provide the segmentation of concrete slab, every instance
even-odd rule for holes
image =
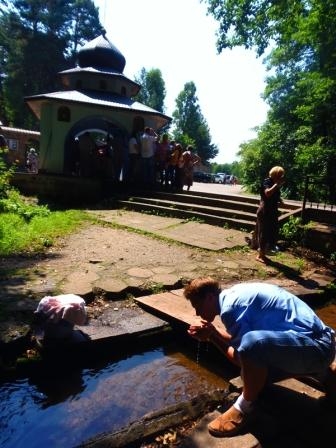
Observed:
[[[222,411],[216,411],[206,414],[198,423],[189,436],[185,438],[179,446],[183,448],[199,447],[220,448],[260,448],[264,446],[273,448],[288,447],[296,448],[326,446],[318,443],[319,438],[314,430],[310,430],[316,423],[320,424],[326,419],[330,424],[330,412],[322,409],[320,400],[324,394],[314,388],[295,379],[289,379],[269,385],[263,393],[252,418],[246,429],[246,432],[234,437],[216,438],[209,435],[207,427],[208,423],[217,417]],[[239,390],[242,384],[240,376],[230,381]],[[332,428],[329,424],[329,429],[324,429],[331,436]],[[224,410],[231,405],[229,401]],[[309,421],[314,424],[309,425]],[[321,436],[326,439],[325,435]]]
[[[138,335],[140,333],[147,333],[151,331],[162,331],[170,326],[168,322],[142,310],[137,307],[131,308],[133,307],[126,308],[122,306],[121,302],[115,302],[105,310],[99,318],[95,320],[91,319],[88,325],[76,326],[76,329],[80,330],[89,337],[92,342],[99,341],[104,342],[117,336],[121,336],[126,337]]]
[[[207,224],[202,224],[190,221],[182,223],[173,227],[162,229],[158,232],[161,236],[168,237],[177,241],[190,245],[202,248],[216,251],[224,249],[230,249],[234,247],[239,247],[246,246],[246,242],[245,239],[246,233],[231,229],[230,230],[216,226],[214,226]]]
[[[172,239],[179,242],[200,248],[217,251],[224,249],[229,249],[246,245],[245,237],[247,233],[232,229],[227,229],[207,224],[179,219],[146,214],[130,211],[124,212],[120,210],[106,210],[92,211],[88,211],[98,219],[106,222],[113,223],[140,230],[153,233],[163,237]]]
[[[165,217],[157,215],[151,215],[143,213],[130,211],[125,212],[119,209],[115,210],[105,209],[107,210],[91,210],[87,212],[94,215],[97,219],[116,224],[134,228],[140,230],[156,232],[158,230],[177,225],[182,224],[184,221],[178,218]]]

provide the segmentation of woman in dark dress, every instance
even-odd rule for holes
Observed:
[[[275,166],[270,170],[269,175],[262,183],[260,194],[261,194],[261,198],[259,207],[257,211],[257,235],[259,250],[256,260],[266,264],[267,259],[265,251],[275,249],[278,238],[278,233],[279,229],[278,218],[279,213],[278,210],[279,203],[282,203],[280,189],[284,182],[284,169],[279,166]]]

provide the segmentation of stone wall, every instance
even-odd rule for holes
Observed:
[[[103,197],[103,185],[102,180],[90,178],[72,177],[44,174],[15,173],[10,183],[18,189],[23,194],[29,196],[37,196],[40,200],[53,201],[66,205],[75,205],[88,204],[97,201]]]

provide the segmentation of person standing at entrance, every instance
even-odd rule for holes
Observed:
[[[284,182],[285,170],[280,166],[274,166],[269,172],[269,176],[263,180],[260,192],[261,198],[257,213],[256,233],[258,244],[258,248],[259,252],[256,258],[257,261],[264,263],[268,261],[266,254],[267,250],[276,250],[279,230],[279,224],[278,220],[279,216],[278,206],[282,202],[280,190]]]
[[[168,176],[167,169],[168,159],[170,148],[169,135],[166,133],[162,135],[161,141],[157,142],[157,148],[155,156],[156,162],[156,169],[158,176],[159,181],[161,186],[166,186],[167,188],[168,182]]]
[[[1,133],[0,136],[0,150],[5,151],[7,148],[7,142],[5,138]]]
[[[93,175],[94,171],[94,158],[96,151],[96,144],[92,137],[91,138],[90,132],[86,131],[85,133],[79,136],[79,171],[81,176],[85,177],[89,177]]]
[[[128,144],[129,166],[129,171],[128,175],[130,183],[135,184],[137,183],[139,179],[140,167],[140,145],[138,142],[137,136],[136,132],[133,132],[129,140]]]
[[[141,161],[142,177],[144,185],[148,187],[153,187],[155,182],[155,153],[156,147],[157,135],[153,129],[149,127],[146,127],[141,137]]]
[[[287,378],[309,376],[320,382],[326,393],[326,398],[333,406],[336,402],[335,332],[321,320],[307,304],[285,289],[269,283],[255,282],[240,283],[225,289],[220,288],[219,282],[211,278],[199,278],[191,281],[184,289],[184,297],[190,301],[196,313],[202,320],[198,323],[189,327],[188,334],[199,341],[210,341],[226,356],[228,360],[240,368],[243,385],[242,393],[231,407],[207,426],[211,434],[218,437],[229,437],[240,433],[254,413],[254,406],[260,394],[268,382],[272,382]],[[218,315],[225,328],[216,327],[212,323]]]

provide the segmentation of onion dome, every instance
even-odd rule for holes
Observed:
[[[78,64],[81,68],[88,67],[92,67],[101,70],[122,73],[125,67],[126,62],[125,58],[119,50],[109,41],[104,32],[104,34],[85,44],[77,53]]]

